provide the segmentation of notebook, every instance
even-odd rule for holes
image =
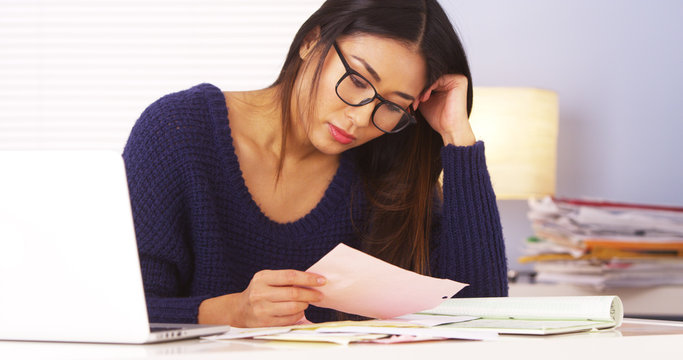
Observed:
[[[78,342],[141,343],[158,342],[221,333],[229,330],[229,326],[216,326],[168,324],[149,324],[124,165],[121,154],[104,151],[0,151],[0,290],[0,339]]]
[[[453,298],[448,299],[435,308],[421,312],[425,314],[460,316],[470,316],[475,318],[440,326],[444,328],[462,331],[467,330],[484,330],[495,331],[501,334],[516,334],[543,335],[558,334],[599,329],[610,329],[620,326],[623,320],[623,304],[618,296],[564,296],[528,297]]]

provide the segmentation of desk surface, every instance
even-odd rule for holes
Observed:
[[[597,358],[639,359],[680,358],[682,351],[680,345],[683,341],[683,322],[669,322],[649,320],[626,319],[620,329],[586,333],[546,336],[501,336],[499,340],[487,341],[462,341],[456,340],[406,344],[385,345],[373,344],[354,344],[347,346],[320,344],[281,342],[271,342],[255,340],[238,340],[211,342],[196,339],[149,345],[119,345],[0,341],[0,359],[193,359],[295,359],[299,360],[319,358],[327,360],[342,359],[431,359],[462,356],[489,359],[505,359],[516,358],[552,360],[562,359]]]

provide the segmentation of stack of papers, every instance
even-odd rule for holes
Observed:
[[[250,338],[260,340],[296,341],[311,342],[326,342],[346,345],[353,342],[392,343],[450,339],[481,340],[495,339],[498,334],[494,331],[489,330],[473,331],[444,328],[425,324],[440,324],[464,321],[474,319],[470,316],[438,316],[439,320],[431,319],[435,316],[421,314],[417,314],[407,317],[387,320],[346,321],[279,327],[245,329],[239,328],[233,328],[224,334],[212,336],[203,338],[210,340],[229,340]],[[421,322],[424,317],[426,322]]]
[[[529,215],[535,235],[526,240],[525,248],[526,256],[519,259],[521,263],[535,262],[536,280],[540,282],[566,283],[593,286],[597,288],[632,287],[683,284],[683,215],[683,208],[663,206],[551,198],[529,201],[530,209]]]
[[[546,335],[598,329],[607,329],[619,326],[623,318],[623,305],[617,296],[581,296],[575,297],[496,298],[448,299],[435,308],[420,313],[407,315],[387,320],[349,321],[267,328],[245,329],[234,328],[225,334],[204,338],[212,340],[231,340],[248,338],[262,340],[325,342],[345,345],[354,342],[379,343],[393,343],[452,339],[473,340],[495,340],[499,334],[521,334]]]

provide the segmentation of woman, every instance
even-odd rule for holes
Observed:
[[[324,277],[303,271],[341,242],[410,270],[471,284],[458,296],[505,296],[507,291],[506,268],[500,222],[484,158],[483,144],[476,141],[467,119],[472,105],[471,77],[464,51],[445,13],[435,0],[329,0],[303,24],[293,41],[278,80],[270,88],[245,92],[224,92],[209,84],[202,84],[185,91],[166,95],[145,110],[133,129],[124,151],[150,319],[156,322],[225,323],[240,327],[290,325],[305,316],[314,322],[337,319],[335,312],[310,305],[323,297],[315,288],[325,283]],[[444,168],[443,195],[437,177]]]

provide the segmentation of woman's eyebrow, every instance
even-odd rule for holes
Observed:
[[[410,95],[399,91],[395,91],[394,93],[399,96],[405,99],[410,101],[414,101],[415,99],[414,97]]]
[[[367,63],[364,59],[354,55],[352,55],[352,57],[361,62],[373,78],[379,82],[381,82],[381,79],[377,72],[373,69],[371,65]]]
[[[381,79],[379,75],[370,64],[365,61],[364,59],[354,55],[352,55],[352,57],[362,63],[365,68],[372,77],[380,83]],[[407,100],[414,101],[415,99],[414,97],[408,94],[398,91],[394,92],[394,93],[403,98]]]

